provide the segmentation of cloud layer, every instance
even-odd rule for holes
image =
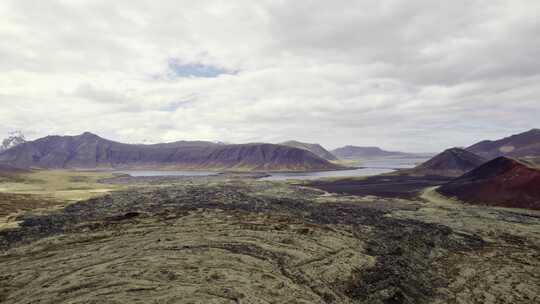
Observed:
[[[298,140],[321,143],[331,148],[346,144],[367,145],[410,151],[437,151],[450,146],[467,145],[481,139],[498,137],[540,126],[540,20],[537,16],[539,1],[466,0],[446,1],[419,0],[403,1],[394,0],[341,2],[331,1],[110,1],[54,0],[48,1],[10,0],[0,3],[0,69],[0,135],[22,129],[32,138],[50,134],[76,134],[88,130],[113,139],[131,142],[200,139],[236,142]]]

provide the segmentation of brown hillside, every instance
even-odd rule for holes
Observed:
[[[536,167],[532,167],[523,162],[505,157],[499,157],[460,177],[440,187],[438,191],[447,196],[451,196],[467,202],[487,205],[517,208],[540,209],[540,169]]]
[[[446,150],[414,168],[400,171],[401,174],[420,175],[453,176],[456,177],[461,175],[479,166],[485,162],[485,159],[475,154],[459,148],[452,148],[447,150]]]

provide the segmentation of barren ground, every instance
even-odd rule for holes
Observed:
[[[381,198],[373,196],[347,196],[280,182],[264,182],[246,178],[210,177],[144,181],[129,188],[106,184],[102,189],[119,189],[110,193],[47,211],[29,208],[15,216],[20,226],[0,230],[0,302],[7,303],[538,303],[540,299],[540,214],[527,211],[465,205],[440,196],[430,188],[413,198]],[[8,197],[3,200],[3,205],[16,205],[17,201]],[[37,207],[47,203],[37,199]]]

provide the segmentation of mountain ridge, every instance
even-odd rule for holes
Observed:
[[[361,146],[347,145],[342,147],[330,151],[332,154],[341,159],[361,159],[365,158],[386,157],[404,157],[415,156],[415,154],[395,151],[390,151],[384,150],[378,147],[372,146]]]
[[[420,175],[432,175],[456,177],[476,168],[486,162],[486,159],[466,150],[459,148],[451,148],[442,152],[425,162],[411,169],[407,169],[398,171],[403,174]]]
[[[326,149],[321,145],[317,143],[306,143],[294,140],[290,140],[278,144],[283,145],[307,150],[311,152],[320,157],[330,161],[335,161],[339,159],[336,156]]]
[[[506,137],[496,140],[484,140],[465,148],[469,151],[484,157],[490,160],[502,156],[506,156],[516,158],[529,158],[534,160],[536,159],[540,160],[540,129],[534,128],[528,131]]]
[[[62,136],[54,135],[27,142],[0,153],[0,163],[8,164],[16,167],[27,168],[83,168],[162,169],[260,171],[302,171],[335,170],[342,169],[345,167],[333,164],[306,150],[279,145],[259,143],[229,145],[202,141],[178,141],[169,143],[149,144],[127,144],[102,138],[95,134],[88,132],[73,136]]]

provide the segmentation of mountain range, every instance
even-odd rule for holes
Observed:
[[[413,154],[401,152],[391,151],[387,151],[382,149],[378,147],[358,146],[347,145],[343,147],[335,149],[330,152],[338,158],[343,159],[356,160],[360,160],[368,158],[391,157],[408,157],[413,156]]]
[[[315,143],[308,143],[292,140],[276,144],[260,143],[238,144],[204,141],[178,141],[169,143],[149,144],[126,144],[105,139],[91,133],[87,132],[76,136],[50,136],[27,142],[22,134],[12,134],[4,141],[0,150],[0,164],[23,168],[118,168],[208,170],[273,171],[303,171],[334,170],[346,168],[335,163],[338,159],[349,160],[357,160],[393,157],[414,157],[420,155],[394,151],[387,151],[378,147],[358,146],[349,145],[330,151]],[[534,129],[498,140],[484,140],[464,149],[456,148],[448,149],[415,168],[399,171],[404,174],[425,175],[459,176],[496,157],[505,156],[540,163],[540,129]]]
[[[485,140],[477,143],[465,149],[485,158],[490,160],[502,156],[504,156],[516,158],[529,159],[533,161],[540,161],[540,129],[532,129],[528,131],[501,139],[492,141],[493,140]]]
[[[337,170],[345,167],[331,163],[307,150],[288,146],[262,143],[244,144],[226,144],[203,141],[182,141],[149,145],[120,143],[102,138],[92,133],[87,132],[76,136],[49,136],[32,141],[25,142],[0,153],[0,163],[21,168],[114,168],[137,169],[216,170],[249,171],[296,171]]]
[[[338,158],[319,144],[315,143],[306,143],[298,141],[292,140],[280,143],[282,145],[298,148],[310,151],[311,152],[320,157],[330,161],[334,161],[338,160]]]

